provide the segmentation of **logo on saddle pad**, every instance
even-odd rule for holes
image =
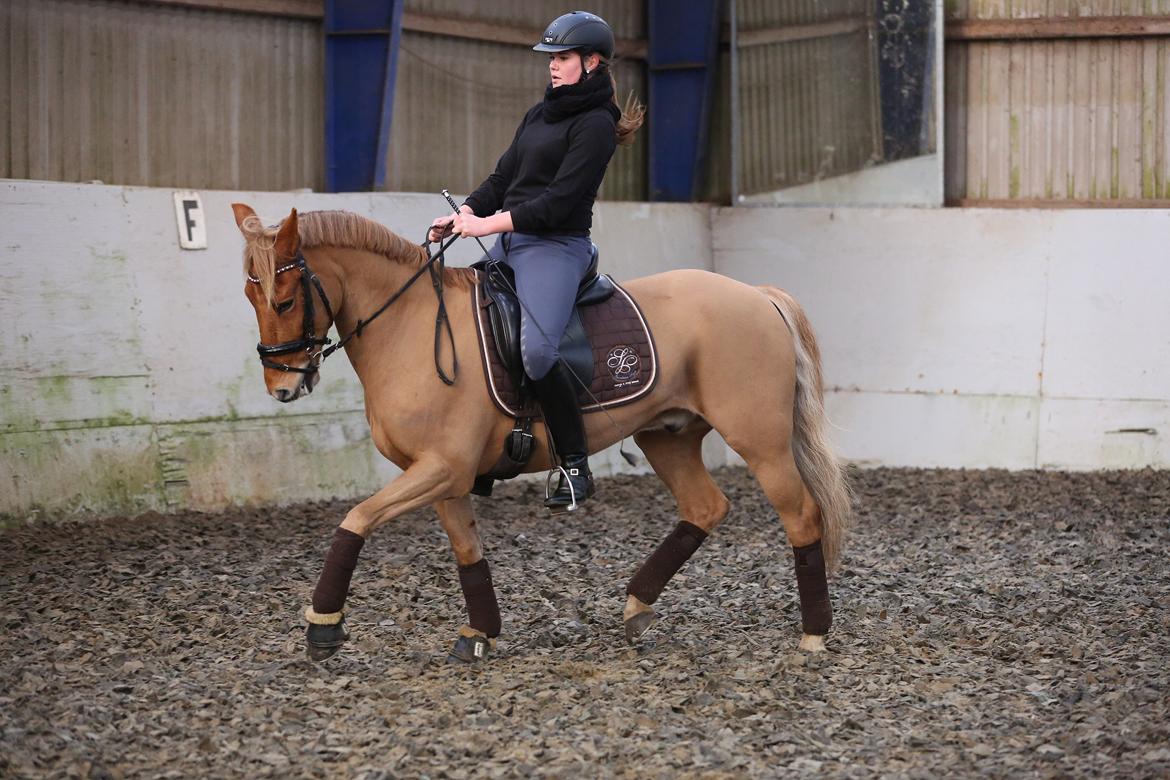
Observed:
[[[614,379],[615,383],[614,387],[622,387],[640,383],[639,377],[641,369],[639,357],[634,348],[626,345],[618,345],[609,351],[606,360],[606,365]]]

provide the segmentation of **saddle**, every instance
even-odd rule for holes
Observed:
[[[487,308],[496,352],[515,388],[520,389],[526,384],[526,378],[522,362],[520,340],[521,318],[521,306],[515,294],[515,278],[513,269],[503,262],[484,259],[470,266],[481,273],[483,293],[488,302]],[[592,383],[594,365],[592,349],[581,318],[581,308],[604,302],[615,293],[615,285],[609,276],[598,275],[599,254],[597,246],[592,244],[590,263],[578,288],[573,311],[559,346],[561,356],[568,364],[573,374],[587,386]]]
[[[598,274],[598,249],[593,245],[590,264],[578,288],[575,307],[559,347],[561,357],[583,384],[577,396],[584,414],[631,402],[651,391],[657,379],[657,356],[651,332],[633,298],[608,275]],[[472,265],[478,278],[472,297],[483,365],[490,397],[499,410],[515,419],[514,429],[505,442],[504,452],[491,470],[477,478],[474,493],[490,496],[492,480],[516,477],[532,455],[533,441],[531,425],[541,414],[524,372],[520,347],[521,306],[516,296],[513,270],[502,262],[486,259]]]

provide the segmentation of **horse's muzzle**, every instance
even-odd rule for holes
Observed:
[[[300,375],[300,380],[294,388],[281,387],[271,391],[271,395],[277,400],[282,403],[289,403],[296,400],[304,395],[311,394],[316,385],[319,381],[320,375],[318,371],[313,371],[312,373]]]

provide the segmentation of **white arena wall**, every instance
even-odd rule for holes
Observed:
[[[775,282],[793,292],[805,307],[819,336],[829,389],[827,404],[841,453],[854,462],[869,465],[1075,469],[1170,467],[1170,260],[1166,248],[1170,230],[1170,210],[1127,210],[722,208],[713,217],[714,263],[718,271],[751,283]]]
[[[290,210],[345,209],[366,215],[417,241],[446,204],[438,194],[353,194],[200,192],[209,242],[206,250],[180,250],[172,189],[0,180],[0,349],[5,369],[0,378],[0,517],[26,519],[40,514],[218,508],[370,494],[398,472],[370,444],[359,383],[343,355],[327,361],[315,393],[286,406],[267,396],[255,347],[257,334],[254,312],[243,296],[242,241],[229,206],[234,200],[250,203],[265,220],[275,222]],[[711,267],[708,205],[604,203],[597,208],[595,236],[605,269],[619,280],[679,267]],[[481,255],[473,241],[459,242],[452,264],[472,262]],[[628,468],[613,450],[598,459],[599,473]],[[461,355],[463,371],[478,370],[474,355]]]
[[[597,207],[595,237],[605,269],[620,280],[679,267],[711,268],[749,282],[779,284],[800,297],[820,335],[838,444],[846,457],[865,465],[1090,469],[1170,465],[1170,312],[1164,302],[1170,283],[1163,245],[1170,219],[1166,211],[981,211],[950,209],[714,209],[704,205],[602,203]],[[0,516],[18,520],[59,513],[197,509],[367,495],[397,473],[370,445],[358,384],[344,357],[330,359],[314,395],[282,406],[265,394],[257,356],[254,314],[242,295],[241,245],[228,204],[243,200],[272,222],[297,209],[348,209],[368,216],[415,240],[444,204],[438,195],[200,192],[209,237],[207,250],[180,250],[171,189],[0,180],[0,338]],[[629,469],[611,449],[598,460],[600,473]],[[478,259],[475,244],[460,241],[456,262]],[[724,448],[716,439],[707,450],[712,466],[726,461]]]

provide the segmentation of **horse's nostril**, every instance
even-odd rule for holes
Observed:
[[[294,393],[288,389],[282,388],[275,391],[274,395],[277,400],[281,402],[288,402],[293,400]]]

